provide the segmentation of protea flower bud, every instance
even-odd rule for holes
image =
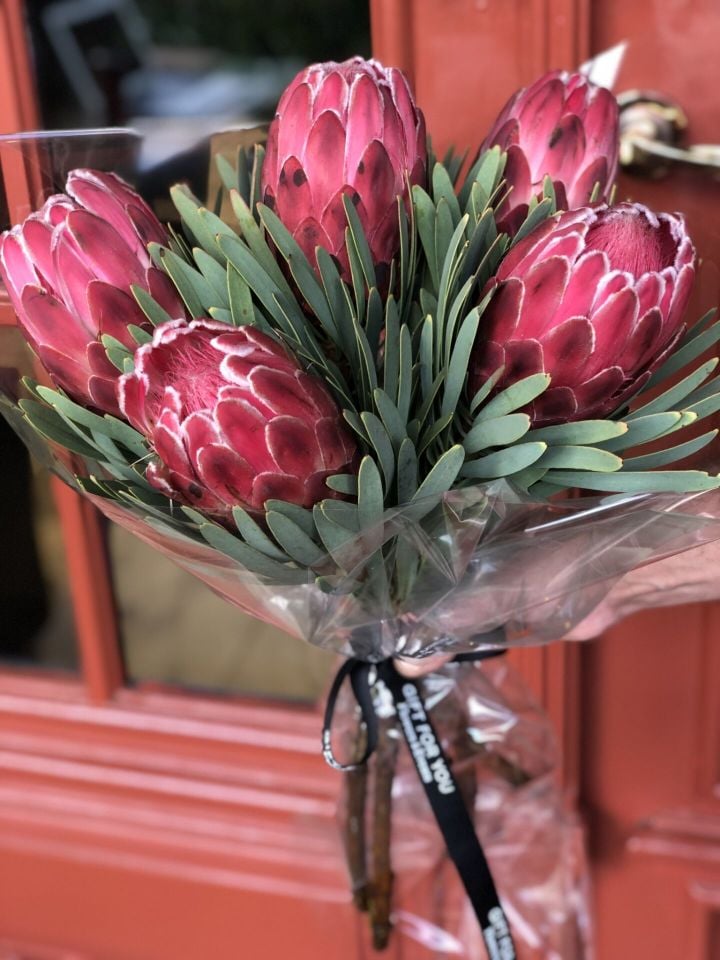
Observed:
[[[53,380],[76,400],[106,412],[118,413],[116,394],[118,371],[108,360],[100,338],[107,333],[133,351],[136,345],[127,328],[131,324],[147,328],[147,320],[130,292],[134,283],[148,291],[173,317],[185,316],[185,310],[169,279],[151,263],[146,244],[152,241],[166,244],[169,236],[145,202],[115,174],[79,169],[68,174],[66,193],[50,197],[41,209],[0,237],[0,271],[14,306],[20,326]]]
[[[344,425],[339,408],[320,379],[303,371],[297,362],[272,338],[252,327],[234,328],[222,322],[206,321],[174,321],[156,328],[152,342],[137,350],[134,371],[119,379],[120,408],[129,422],[148,437],[159,459],[148,466],[147,480],[168,496],[223,518],[237,505],[259,512],[267,499],[280,499],[307,507],[320,500],[337,495],[324,483],[329,475],[353,471],[356,446]]]
[[[600,185],[597,200],[605,200],[616,176],[619,144],[618,104],[611,92],[590,82],[582,74],[553,71],[543,76],[530,86],[519,91],[507,102],[482,145],[481,151],[497,146],[508,152],[504,178],[511,192],[498,211],[502,228],[514,232],[526,217],[529,200],[541,193],[545,176],[552,178],[559,209],[567,210],[587,205],[596,185]]]
[[[498,286],[482,320],[481,335],[472,358],[469,385],[472,395],[492,373],[504,366],[498,389],[539,371],[551,374],[551,386],[535,401],[531,413],[536,425],[608,416],[639,390],[673,347],[684,328],[684,313],[693,284],[695,252],[681,215],[657,214],[639,204],[626,203],[565,212],[546,221],[511,250],[491,282]]]
[[[398,252],[399,238],[396,198],[401,195],[407,198],[407,186],[425,182],[427,159],[425,123],[421,112],[415,104],[404,75],[399,70],[357,57],[341,63],[331,62],[313,65],[300,72],[284,91],[269,131],[262,180],[263,202],[272,207],[308,257],[314,267],[316,246],[322,246],[338,260],[344,279],[351,280],[345,241],[347,220],[342,197],[349,196],[357,209],[381,283],[385,269]]]

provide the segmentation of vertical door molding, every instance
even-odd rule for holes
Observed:
[[[94,702],[106,701],[122,683],[122,668],[118,633],[112,591],[110,566],[104,543],[103,522],[98,512],[75,492],[53,477],[52,490],[61,525],[83,673],[89,699]],[[22,0],[0,0],[0,132],[10,133],[39,128],[39,116],[29,44]],[[10,221],[15,223],[26,214],[42,191],[40,167],[28,156],[7,149],[2,156],[2,180]],[[0,307],[0,323],[15,323],[15,316],[4,295]]]

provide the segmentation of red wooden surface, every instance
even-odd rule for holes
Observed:
[[[159,958],[316,957],[323,942],[343,943],[338,959],[356,942],[356,921],[350,910],[334,821],[337,778],[319,758],[317,720],[312,713],[206,701],[191,697],[123,693],[109,706],[89,705],[81,684],[0,678],[0,942],[32,942],[76,952],[81,958]]]
[[[210,957],[351,960],[369,953],[364,931],[350,912],[334,826],[334,803],[339,781],[318,756],[318,718],[313,711],[123,690],[109,585],[97,520],[74,500],[67,508],[66,525],[83,659],[83,676],[78,682],[0,673],[0,955],[70,960],[180,960]],[[579,782],[591,820],[600,925],[600,960],[716,960],[720,955],[720,736],[716,608],[672,611],[636,619],[595,645],[518,652],[516,661],[549,707],[566,745],[566,783]],[[411,70],[439,150],[450,142],[473,148],[508,93],[548,66],[573,66],[590,52],[630,35],[640,51],[636,76],[626,75],[625,84],[655,86],[683,96],[699,139],[719,141],[716,85],[707,81],[714,54],[701,55],[719,30],[711,0],[650,6],[580,0],[373,0],[374,52]],[[34,126],[32,87],[16,0],[0,0],[0,130]],[[718,218],[717,187],[681,176],[668,185],[634,183],[632,192],[673,208],[691,209],[691,225],[711,238]],[[389,957],[411,960],[410,952],[395,947]]]
[[[632,619],[583,651],[583,799],[588,811],[594,854],[594,876],[599,918],[599,960],[636,955],[661,960],[717,960],[720,954],[720,611],[718,604],[652,612]],[[688,142],[720,143],[720,97],[715,44],[720,33],[720,9],[714,0],[680,0],[671,4],[631,4],[614,1],[592,5],[592,43],[597,51],[625,39],[630,44],[617,89],[655,89],[674,98],[689,114]],[[666,180],[621,179],[620,192],[660,209],[683,210],[703,263],[694,301],[696,315],[720,302],[720,181],[710,173],[678,168]]]

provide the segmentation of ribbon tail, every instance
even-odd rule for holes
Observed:
[[[402,677],[389,659],[378,666],[378,672],[393,698],[400,728],[406,740],[410,753],[449,853],[469,898],[479,923],[490,960],[517,960],[517,953],[512,938],[508,921],[501,904],[487,860],[470,815],[467,810],[447,757],[424,705],[419,686],[414,680]]]

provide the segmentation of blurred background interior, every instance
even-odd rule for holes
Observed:
[[[306,62],[370,54],[369,17],[367,0],[345,0],[340,18],[336,0],[318,0],[300,7],[292,0],[65,0],[28,0],[26,5],[42,124],[47,131],[105,127],[131,127],[140,134],[139,153],[133,157],[135,184],[165,220],[171,216],[167,188],[182,177],[199,197],[208,195],[209,137],[219,131],[251,127],[269,121],[282,88]],[[309,702],[320,696],[333,658],[240,614],[187,574],[117,527],[106,529],[128,682],[147,685],[170,683],[196,688]],[[77,653],[60,528],[46,471],[30,461],[24,448],[4,421],[0,419],[0,529],[16,549],[0,552],[0,661],[76,672]],[[2,356],[16,356],[16,367],[30,371],[18,330],[0,327]]]

